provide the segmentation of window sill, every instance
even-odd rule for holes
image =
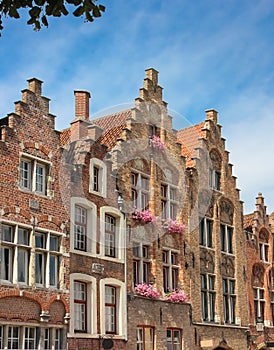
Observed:
[[[19,187],[19,189],[21,192],[28,193],[28,194],[37,196],[41,198],[52,199],[53,197],[53,195],[51,196],[41,193],[33,191]]]
[[[102,192],[98,191],[89,190],[89,193],[103,198],[106,198],[106,194]]]

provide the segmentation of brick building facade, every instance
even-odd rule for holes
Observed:
[[[273,327],[268,284],[272,277],[272,260],[260,261],[259,250],[265,256],[272,256],[272,235],[261,196],[257,200],[257,210],[252,217],[252,226],[243,228],[243,210],[229,158],[215,109],[206,111],[205,120],[199,124],[180,130],[174,130],[158,81],[158,71],[148,68],[134,108],[109,115],[91,121],[89,117],[89,91],[75,90],[75,117],[68,128],[59,132],[54,129],[54,117],[49,112],[49,100],[41,95],[42,82],[36,79],[29,80],[29,88],[23,91],[22,100],[15,103],[15,112],[0,120],[0,150],[1,154],[0,193],[1,227],[0,316],[0,348],[53,349],[75,349],[199,350],[228,350],[259,349],[258,345],[267,346],[266,331],[258,333],[254,319],[262,316],[261,310],[264,301],[265,327]],[[254,287],[259,294],[254,304],[253,291]],[[253,240],[256,235],[259,242],[256,249]],[[266,292],[262,301],[260,292],[263,288]],[[266,277],[258,277],[263,270]]]

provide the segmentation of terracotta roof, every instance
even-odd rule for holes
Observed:
[[[132,114],[131,110],[125,110],[106,116],[93,120],[92,121],[93,124],[97,125],[106,131],[107,131],[114,128],[124,126],[126,125],[126,119],[131,118]]]
[[[131,110],[124,110],[126,111],[121,111],[110,115],[93,120],[92,123],[100,127],[105,130],[104,131],[101,138],[101,143],[107,146],[107,150],[109,151],[110,150],[115,146],[117,139],[121,136],[122,132],[126,125],[126,121],[127,119],[132,117],[132,113]]]
[[[249,228],[247,227],[252,227],[253,223],[254,215],[254,213],[252,213],[244,215],[244,229]]]
[[[71,132],[70,128],[66,128],[68,129],[61,130],[60,135],[60,146],[64,146],[65,144],[69,143],[70,139]]]
[[[195,150],[199,145],[199,138],[204,136],[204,132],[202,131],[205,122],[203,122],[184,129],[178,130],[177,135],[177,142],[181,143],[181,152],[183,156],[187,157],[187,159],[186,166],[189,167],[194,165],[194,163],[192,159],[196,154],[196,150]]]

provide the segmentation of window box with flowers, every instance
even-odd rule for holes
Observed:
[[[161,140],[159,136],[154,135],[149,141],[151,147],[152,147],[161,151],[162,151],[166,150],[166,146],[164,142],[164,141]]]
[[[176,290],[166,293],[164,297],[165,300],[170,301],[174,303],[183,303],[187,302],[188,299],[186,294],[183,290],[179,289],[176,289]]]
[[[140,283],[136,285],[134,290],[137,295],[138,293],[138,295],[154,299],[158,299],[161,295],[161,294],[157,289],[157,288],[152,286],[152,285],[145,283]]]
[[[168,220],[164,222],[163,226],[167,233],[183,233],[185,229],[185,225],[177,220],[169,219]]]
[[[156,219],[149,210],[142,210],[144,211],[135,210],[132,215],[132,217],[133,219],[142,223],[151,223],[149,222],[155,223]]]

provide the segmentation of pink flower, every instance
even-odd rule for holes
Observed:
[[[160,150],[163,151],[166,149],[166,145],[165,144],[158,136],[154,135],[150,140],[150,145],[155,148]]]
[[[133,214],[132,213],[132,218],[139,221],[146,223],[153,222],[151,223],[155,223],[156,219],[157,218],[153,216],[149,210],[145,210],[141,211],[135,210]]]
[[[170,302],[177,303],[183,303],[187,302],[187,296],[184,291],[180,289],[177,289],[173,291],[166,294],[165,296],[165,300],[172,301]]]
[[[185,225],[182,223],[172,219],[168,219],[163,225],[163,226],[167,231],[169,233],[183,233],[183,232],[185,229]]]
[[[152,298],[155,299],[159,298],[161,294],[160,293],[157,289],[157,288],[152,286],[152,285],[144,283],[140,283],[135,286],[135,292],[140,295],[146,297]]]

